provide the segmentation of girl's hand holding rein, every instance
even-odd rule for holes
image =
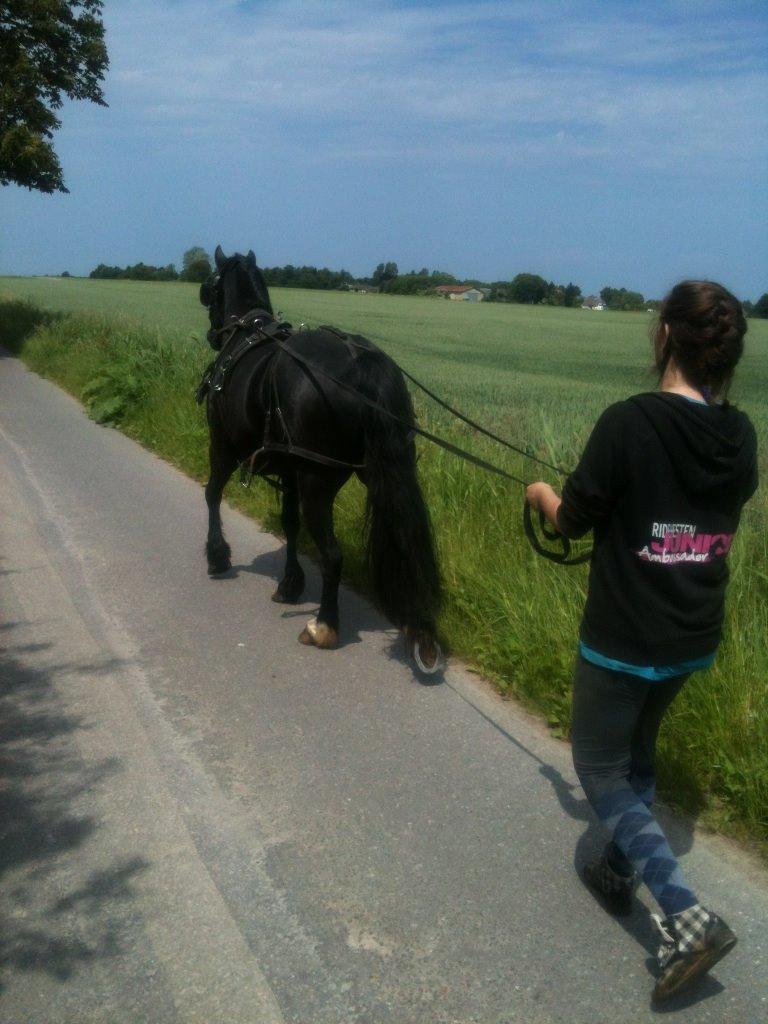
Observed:
[[[559,530],[557,518],[557,513],[561,503],[561,499],[550,485],[542,481],[537,481],[529,485],[526,489],[526,499],[534,511],[542,511],[548,521],[554,528]]]

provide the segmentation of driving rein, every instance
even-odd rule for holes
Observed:
[[[198,405],[210,394],[223,391],[228,376],[240,360],[253,349],[269,345],[274,346],[274,353],[268,366],[270,403],[267,413],[263,445],[241,463],[241,481],[246,487],[255,474],[279,489],[280,483],[269,477],[258,462],[271,454],[289,455],[335,468],[362,470],[365,465],[344,462],[323,454],[295,446],[290,438],[280,404],[275,379],[276,356],[283,352],[310,373],[320,375],[342,390],[352,394],[358,401],[407,428],[410,438],[418,435],[480,469],[527,487],[526,481],[491,463],[414,424],[407,422],[308,359],[288,344],[294,333],[291,323],[276,321],[266,310],[254,309],[222,326],[208,330],[207,339],[212,345],[219,337],[224,338],[217,356],[206,368],[195,394]],[[533,525],[531,505],[525,500],[523,512],[523,524],[526,537],[536,552],[546,559],[563,566],[583,564],[591,558],[592,550],[572,555],[570,539],[550,529],[543,512],[539,509],[539,526],[545,540],[561,545],[559,550],[547,547],[540,540]],[[410,374],[398,366],[400,372],[431,399],[474,430],[530,460],[565,476],[566,471],[501,438],[451,406]],[[317,329],[332,334],[346,345],[353,359],[366,348],[352,337],[333,327],[322,325]],[[271,439],[272,425],[277,420],[284,440]],[[233,344],[234,339],[242,332],[248,332]]]

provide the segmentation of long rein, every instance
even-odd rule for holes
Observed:
[[[219,328],[210,328],[207,336],[209,341],[227,334],[219,349],[219,354],[207,370],[198,393],[198,400],[203,400],[203,385],[220,391],[228,365],[239,356],[234,352],[225,354],[226,349],[239,330],[254,328],[254,340],[248,338],[240,354],[244,354],[248,347],[270,341],[308,371],[322,376],[366,405],[406,428],[411,436],[418,435],[459,458],[485,471],[526,487],[528,481],[469,452],[413,423],[409,423],[289,347],[286,337],[278,337],[290,327],[274,321],[265,325],[261,321],[270,315],[266,311],[254,309]],[[535,551],[544,558],[562,566],[581,565],[591,559],[591,550],[573,556],[569,538],[550,528],[543,512],[539,509],[539,527],[545,540],[560,545],[560,550],[544,547],[534,528],[530,503],[526,499],[523,509],[523,526],[526,537]],[[429,398],[472,429],[529,460],[552,470],[563,477],[568,475],[566,470],[497,435],[452,406],[403,368],[395,364],[404,377],[426,394]],[[335,460],[288,445],[284,447],[287,452],[328,464],[342,465]],[[352,338],[332,328],[326,328],[343,339],[349,348],[366,349]],[[219,384],[215,380],[217,367],[220,373]],[[260,335],[260,341],[255,341],[255,335]]]
[[[412,435],[417,434],[439,447],[487,472],[503,477],[524,487],[529,486],[527,481],[471,453],[415,424],[411,424],[361,393],[360,391],[326,371],[289,347],[282,339],[276,345],[303,367],[324,377],[365,404],[407,428]],[[536,552],[543,557],[559,565],[568,566],[583,564],[591,558],[592,550],[572,556],[570,540],[564,535],[551,529],[543,512],[539,509],[539,527],[546,540],[560,544],[560,551],[543,546],[533,526],[531,505],[526,499],[523,509],[523,524],[525,535]],[[442,399],[407,371],[398,365],[398,369],[406,378],[440,406],[474,430],[530,460],[564,476],[568,475],[567,471],[506,440],[474,421]],[[367,350],[347,336],[346,342],[363,352]]]

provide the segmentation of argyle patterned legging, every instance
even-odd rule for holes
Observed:
[[[607,829],[612,841],[606,850],[611,866],[624,875],[636,870],[666,915],[676,914],[696,904],[698,900],[686,881],[664,834],[651,811],[655,786],[654,766],[656,738],[664,714],[688,678],[686,674],[659,682],[646,681],[640,677],[599,667],[579,657],[574,680],[572,736],[574,765],[588,800]]]

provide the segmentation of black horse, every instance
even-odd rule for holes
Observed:
[[[201,288],[200,300],[208,308],[211,327],[207,338],[218,354],[202,381],[201,394],[206,393],[210,439],[210,478],[205,491],[210,516],[206,551],[210,575],[225,573],[230,567],[230,549],[221,531],[220,504],[224,487],[237,466],[247,462],[254,473],[277,478],[282,492],[282,522],[287,542],[285,570],[272,600],[296,604],[304,590],[304,574],[295,552],[301,514],[321,557],[322,593],[318,617],[309,621],[298,640],[324,649],[337,646],[339,625],[338,596],[342,558],[333,527],[333,503],[339,490],[355,472],[367,487],[366,548],[374,596],[384,614],[405,633],[409,648],[422,670],[436,669],[441,656],[435,637],[435,618],[440,602],[440,580],[429,517],[416,476],[412,403],[401,373],[395,363],[370,341],[325,327],[295,332],[275,319],[266,283],[252,252],[227,258],[218,246],[215,253],[216,272]]]

